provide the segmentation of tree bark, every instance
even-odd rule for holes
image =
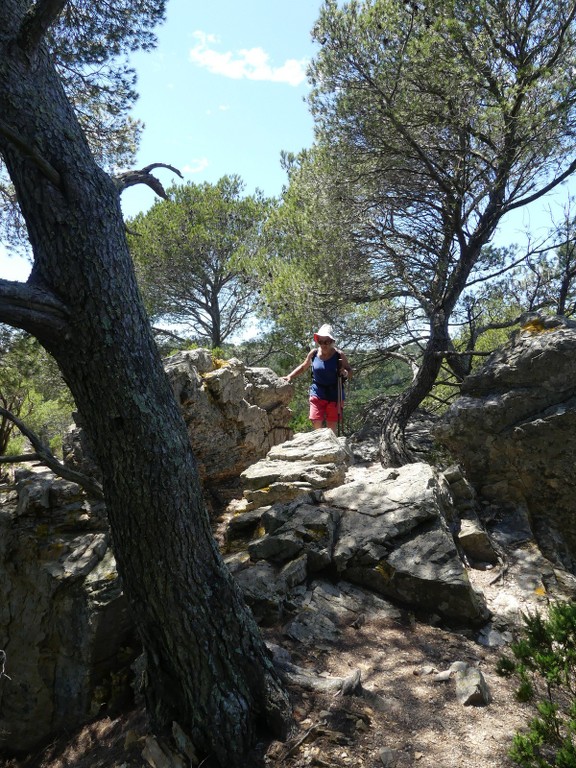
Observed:
[[[149,683],[145,693],[152,722],[160,736],[167,734],[175,720],[190,737],[200,759],[209,755],[220,766],[242,766],[259,724],[265,724],[279,737],[285,736],[290,719],[289,702],[256,626],[220,556],[209,527],[187,431],[166,376],[138,292],[125,237],[116,184],[94,162],[80,128],[44,49],[22,51],[16,42],[26,5],[22,0],[4,0],[0,7],[0,113],[5,124],[20,138],[17,144],[0,128],[0,150],[17,193],[34,253],[34,264],[28,285],[39,299],[33,307],[15,299],[23,296],[20,286],[0,280],[0,320],[32,332],[56,360],[72,393],[100,465],[118,569],[146,652]]]
[[[388,409],[382,423],[380,441],[380,461],[385,466],[398,467],[416,460],[406,445],[405,430],[410,417],[433,388],[442,364],[443,354],[449,347],[450,342],[446,317],[444,311],[438,310],[432,314],[430,322],[430,335],[422,357],[422,362],[410,386],[397,397]]]

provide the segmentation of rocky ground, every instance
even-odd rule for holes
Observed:
[[[481,637],[469,631],[461,632],[423,623],[407,611],[388,619],[359,615],[334,638],[310,647],[289,638],[280,625],[262,630],[268,643],[289,650],[292,662],[321,678],[346,677],[360,670],[362,689],[353,696],[322,692],[289,684],[294,711],[294,728],[286,743],[263,741],[245,765],[252,768],[514,768],[508,755],[514,732],[525,727],[533,712],[530,705],[516,701],[514,681],[496,675],[495,667],[520,624],[522,612],[545,611],[549,599],[575,597],[574,579],[568,576],[564,582],[530,541],[504,552],[502,561],[491,570],[468,569],[473,586],[482,593],[495,618]],[[65,733],[38,753],[19,760],[0,761],[3,768],[180,768],[151,758],[155,748],[142,706],[96,719],[76,733]],[[492,701],[486,706],[465,706],[457,700],[454,676],[441,675],[458,660],[480,669],[488,685]],[[347,481],[380,465],[375,462],[377,439],[368,431],[354,448],[359,463],[348,469]],[[428,451],[429,423],[418,421],[410,436],[425,461]],[[211,768],[210,761],[204,761],[201,768]]]
[[[470,631],[462,633],[421,623],[408,612],[397,618],[377,619],[364,614],[342,629],[337,639],[310,648],[288,638],[280,626],[263,629],[267,642],[287,648],[294,663],[321,678],[346,677],[360,670],[362,690],[354,696],[322,692],[290,684],[296,725],[287,742],[262,742],[246,767],[293,768],[321,767],[379,768],[386,766],[400,768],[513,768],[508,755],[513,734],[525,726],[532,712],[530,705],[516,702],[513,681],[497,676],[495,666],[506,647],[486,644],[510,639],[514,621],[518,621],[522,611],[544,610],[550,597],[567,595],[563,585],[553,578],[542,581],[543,572],[554,573],[531,544],[527,544],[507,554],[506,561],[492,570],[470,570],[470,578],[501,622],[491,625],[492,637],[484,636],[481,643]],[[138,708],[98,719],[74,734],[65,734],[34,756],[0,763],[5,768],[116,768],[168,768],[165,763],[155,763],[142,757],[153,747],[143,710]],[[493,699],[488,706],[464,706],[457,700],[454,676],[441,675],[457,660],[478,668],[483,673]],[[202,768],[211,768],[206,760]]]
[[[363,694],[350,696],[321,693],[290,686],[295,716],[295,728],[288,741],[262,744],[247,765],[289,768],[320,767],[380,768],[384,766],[431,768],[505,768],[513,765],[507,756],[513,733],[525,724],[531,712],[527,705],[516,702],[512,682],[496,675],[494,667],[501,651],[484,647],[462,635],[420,624],[407,616],[405,621],[374,622],[367,616],[362,626],[345,628],[337,644],[306,650],[287,640],[278,629],[265,630],[267,639],[289,648],[294,662],[321,675],[344,677],[359,669],[362,675]],[[75,734],[66,734],[42,752],[22,761],[7,761],[4,768],[150,768],[142,756],[148,734],[144,712],[138,709],[110,718],[98,719]],[[454,661],[464,661],[478,666],[485,676],[493,698],[486,707],[464,706],[457,701],[453,679],[435,681],[436,673],[447,670]]]

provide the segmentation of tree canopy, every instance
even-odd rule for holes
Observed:
[[[444,358],[461,375],[461,359],[454,354],[449,322],[466,287],[503,267],[493,261],[494,251],[485,248],[505,214],[538,198],[572,174],[576,167],[576,82],[572,76],[576,63],[576,4],[535,0],[482,0],[476,4],[463,0],[428,0],[410,4],[400,0],[356,0],[340,5],[334,0],[326,0],[313,33],[321,48],[309,71],[313,88],[309,99],[316,126],[316,142],[326,159],[326,189],[352,213],[357,257],[371,264],[379,279],[405,301],[414,323],[428,330],[419,372],[411,386],[390,411],[384,425],[382,451],[394,464],[409,459],[402,447],[402,432],[410,414],[432,388]]]
[[[129,114],[138,96],[136,90],[136,73],[128,63],[129,52],[152,49],[156,43],[155,26],[164,20],[166,0],[122,0],[93,3],[88,0],[70,0],[56,3],[60,11],[54,25],[42,2],[22,9],[27,11],[21,34],[21,43],[32,45],[44,34],[63,87],[72,103],[91,149],[101,165],[110,171],[130,166],[134,162],[142,125]],[[13,187],[0,157],[0,236],[9,244],[25,248],[26,235]],[[8,131],[10,127],[0,118],[0,133]]]
[[[252,257],[259,248],[260,230],[269,205],[260,193],[243,197],[244,184],[238,176],[225,176],[214,185],[209,183],[174,186],[167,190],[168,199],[156,202],[148,212],[137,216],[128,222],[130,249],[136,264],[138,279],[150,315],[154,323],[162,322],[180,325],[199,343],[219,348],[231,335],[239,333],[254,314],[257,297],[256,287],[243,268],[243,261]]]

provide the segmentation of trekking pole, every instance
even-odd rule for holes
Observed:
[[[338,403],[337,407],[338,417],[338,436],[343,436],[343,383],[342,376],[338,374]]]

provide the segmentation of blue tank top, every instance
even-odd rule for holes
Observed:
[[[334,402],[338,402],[338,374],[339,354],[335,353],[327,360],[320,359],[319,355],[315,354],[312,361],[312,383],[310,389],[310,395],[325,400]]]

